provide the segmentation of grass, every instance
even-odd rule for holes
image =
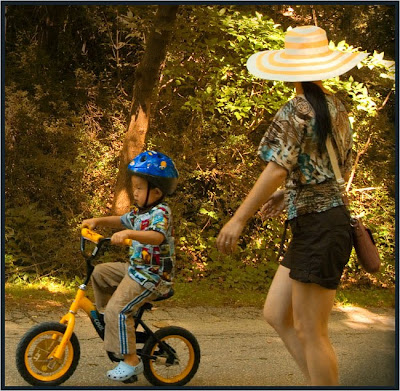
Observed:
[[[40,283],[34,284],[15,284],[5,283],[5,301],[6,307],[13,306],[21,308],[31,308],[37,310],[45,309],[51,307],[59,307],[68,305],[72,302],[77,289],[67,288],[61,284],[54,283],[46,286]]]
[[[180,306],[216,306],[214,307],[227,306],[237,307],[244,306],[250,306],[262,308],[267,294],[267,289],[263,291],[223,289],[220,287],[212,286],[205,281],[198,281],[200,282],[182,283],[176,284],[174,297],[168,301],[168,305],[172,304]],[[371,307],[376,307],[395,308],[395,292],[394,288],[381,288],[361,287],[351,286],[353,287],[339,288],[336,295],[335,304],[339,306],[356,306],[364,308]]]
[[[373,307],[395,308],[396,304],[395,295],[395,288],[379,288],[363,287],[364,288],[353,287],[344,289],[338,289],[336,296],[336,304],[339,305],[344,306],[348,305],[362,307],[362,308]]]
[[[219,286],[214,286],[204,280],[187,283],[179,282],[175,283],[175,294],[171,299],[157,303],[157,306],[168,306],[191,307],[200,306],[227,307],[234,307],[249,306],[262,308],[267,292],[247,290],[224,289]],[[67,307],[72,301],[76,293],[77,287],[71,287],[61,283],[48,283],[22,284],[5,283],[5,297],[6,307],[11,306],[41,310],[51,307]],[[347,305],[363,307],[378,307],[395,308],[395,289],[348,287],[337,290],[336,305],[343,306]],[[94,298],[89,285],[88,296]]]

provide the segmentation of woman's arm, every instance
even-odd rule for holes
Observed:
[[[221,230],[217,238],[217,248],[223,253],[228,254],[236,249],[237,242],[242,231],[249,218],[253,216],[258,209],[269,199],[276,189],[280,186],[287,176],[287,170],[274,162],[269,162],[242,204],[235,213],[233,217],[228,221]]]

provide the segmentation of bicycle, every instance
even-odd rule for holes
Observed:
[[[90,317],[92,324],[100,338],[104,339],[104,321],[92,302],[86,295],[87,286],[94,268],[92,262],[97,259],[103,246],[111,240],[84,227],[81,232],[81,252],[86,261],[87,274],[84,283],[80,285],[68,312],[63,316],[59,322],[44,322],[33,327],[27,331],[18,344],[16,352],[16,361],[18,372],[28,383],[34,386],[56,386],[61,384],[71,377],[77,367],[80,356],[80,344],[74,331],[75,323],[75,316],[80,308]],[[143,346],[137,349],[137,353],[143,361],[145,378],[154,386],[182,386],[189,382],[197,372],[200,361],[200,347],[194,335],[186,329],[176,326],[169,326],[161,328],[154,332],[147,326],[142,317],[145,312],[152,309],[153,304],[148,302],[142,305],[134,315],[136,343]],[[107,352],[109,359],[114,362],[119,362],[124,358],[111,352]],[[160,301],[170,298],[174,293],[172,289],[166,294],[153,301]],[[87,241],[94,243],[95,247],[91,253],[87,253],[86,246]],[[138,380],[136,374],[123,383],[133,383]],[[138,330],[139,324],[144,331]],[[125,244],[130,244],[128,239]]]

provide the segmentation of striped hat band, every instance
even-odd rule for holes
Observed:
[[[263,79],[287,81],[312,81],[328,79],[343,74],[355,66],[368,55],[368,53],[350,52],[345,52],[329,49],[326,33],[323,29],[315,26],[301,26],[288,31],[285,37],[285,49],[264,51],[253,54],[248,60],[246,65],[250,73],[258,77]]]

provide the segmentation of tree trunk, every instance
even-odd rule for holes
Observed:
[[[127,171],[127,166],[132,159],[143,150],[146,134],[149,126],[150,114],[150,110],[161,67],[166,55],[166,49],[170,34],[175,21],[179,5],[159,5],[155,18],[153,27],[149,35],[148,42],[142,59],[136,71],[132,103],[130,114],[130,121],[128,129],[126,133],[120,157],[119,169],[113,203],[113,213],[118,215],[127,212],[132,204],[133,198],[131,186],[130,176]]]
[[[57,59],[61,54],[58,49],[59,43],[59,36],[63,26],[68,11],[68,7],[63,5],[45,5],[44,9],[45,13],[45,18],[43,22],[43,27],[41,41],[41,45],[47,52],[50,55]]]

